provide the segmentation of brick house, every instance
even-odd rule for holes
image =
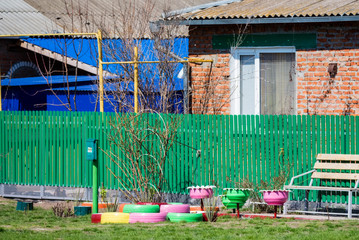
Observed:
[[[274,1],[253,0],[231,1],[216,1],[211,5],[201,6],[177,11],[167,15],[165,20],[182,19],[181,24],[189,25],[189,56],[213,60],[213,64],[192,65],[191,80],[192,90],[192,113],[248,114],[282,114],[359,115],[359,6],[359,2],[327,0],[286,1],[282,0]],[[209,103],[204,109],[205,102]]]

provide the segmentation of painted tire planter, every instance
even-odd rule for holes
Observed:
[[[201,208],[201,206],[190,206],[190,212],[194,212],[203,211]],[[219,207],[215,207],[214,209],[215,211],[219,211]],[[206,210],[206,208],[203,209]]]
[[[160,208],[160,212],[163,213],[190,213],[190,205],[186,204],[180,204],[176,205],[161,205]]]
[[[103,213],[101,216],[101,224],[108,223],[129,223],[130,214],[128,213],[110,212],[106,213]]]
[[[89,214],[91,214],[91,207],[87,206],[75,206],[74,209],[74,214],[77,216],[83,216]]]
[[[119,209],[118,210],[119,212],[123,212],[123,209],[125,205],[129,205],[131,203],[123,203],[119,205]]]
[[[98,203],[98,209],[103,209],[107,208],[107,204],[105,203]],[[92,202],[85,202],[81,204],[81,206],[85,206],[93,208],[91,207],[93,206]],[[111,205],[111,204],[112,203],[108,204]]]
[[[127,204],[129,205],[125,205],[123,209],[123,213],[159,213],[160,211],[160,206],[158,205],[141,205]],[[164,205],[162,206],[167,206],[165,205]]]
[[[203,221],[203,217],[202,213],[169,213],[168,212],[167,217],[171,222],[199,222]]]
[[[228,198],[228,197],[224,195],[224,196],[221,197],[222,202],[226,209],[235,209],[237,208],[237,204],[236,203],[232,203]],[[243,204],[239,204],[240,209],[244,204],[242,205]]]
[[[134,223],[138,222],[143,223],[154,223],[166,221],[167,213],[132,213],[130,214],[129,223]]]
[[[209,198],[213,196],[213,188],[216,186],[191,186],[193,187],[188,187],[189,191],[190,189],[190,197],[193,199],[198,199]]]
[[[92,214],[91,217],[91,223],[101,223],[101,215],[103,214],[99,213],[97,214]]]
[[[231,203],[238,203],[243,206],[248,199],[249,198],[251,189],[245,189],[231,188],[227,188],[229,189],[224,189],[225,191],[224,195],[226,195],[226,196]]]
[[[166,205],[169,203],[160,202],[162,203],[150,202],[138,202],[137,205],[156,205],[163,206],[161,205]]]
[[[288,199],[289,193],[291,191],[285,190],[262,190],[260,191],[263,195],[263,200],[269,205],[275,205],[280,206],[284,204]]]

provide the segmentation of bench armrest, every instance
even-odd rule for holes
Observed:
[[[294,180],[300,177],[302,177],[311,173],[315,172],[317,170],[313,170],[306,172],[295,176],[291,178],[290,184],[287,186],[292,186],[294,182]]]

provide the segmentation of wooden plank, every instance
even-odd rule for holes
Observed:
[[[337,170],[359,170],[359,164],[341,163],[330,163],[316,162],[314,166],[314,169],[320,169]]]
[[[317,156],[317,160],[332,161],[352,161],[359,162],[359,155],[347,154],[318,154]]]
[[[324,179],[341,180],[358,180],[359,178],[359,173],[339,173],[321,172],[313,172],[312,176],[311,177],[313,178],[320,179]]]
[[[286,189],[294,189],[311,190],[318,190],[335,191],[347,191],[355,189],[353,188],[348,188],[334,187],[318,186],[285,186]]]

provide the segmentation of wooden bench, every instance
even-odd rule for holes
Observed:
[[[353,192],[359,191],[359,155],[339,154],[318,154],[316,163],[314,165],[313,170],[307,172],[293,177],[292,178],[289,184],[284,186],[284,189],[301,190],[305,190],[306,210],[308,206],[308,196],[310,190],[333,191],[337,191],[348,192],[348,218],[352,218],[352,196]],[[308,186],[294,185],[294,180],[305,176],[311,174],[311,178]],[[284,214],[287,214],[287,207],[284,205]]]

